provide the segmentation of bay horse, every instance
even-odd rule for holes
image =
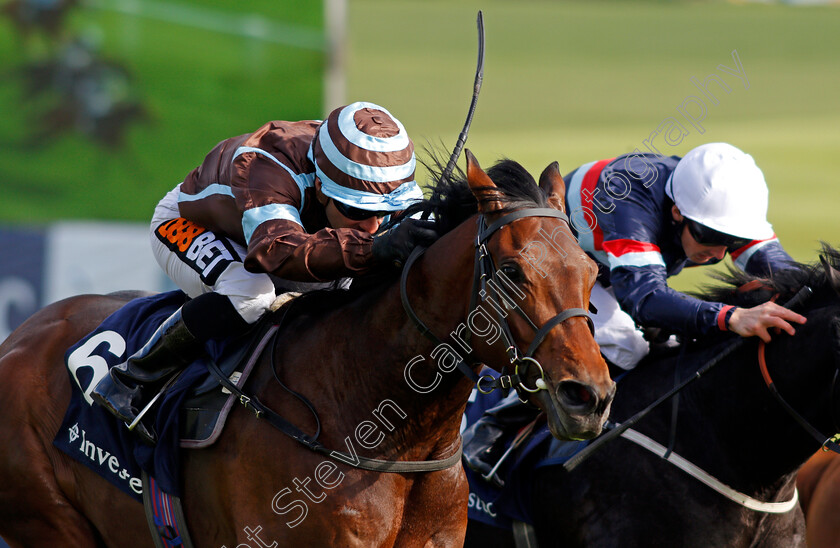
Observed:
[[[659,406],[632,427],[687,460],[731,488],[758,501],[782,503],[775,513],[755,511],[730,500],[660,456],[622,437],[605,444],[570,471],[558,464],[533,469],[530,500],[534,532],[539,547],[769,547],[788,548],[805,545],[806,529],[802,511],[794,498],[797,471],[821,445],[771,393],[759,366],[759,338],[745,340],[707,372],[679,392],[676,416],[671,400]],[[710,300],[749,307],[778,295],[782,304],[805,285],[813,289],[813,295],[797,310],[808,318],[806,324],[796,326],[796,335],[775,335],[764,351],[769,379],[783,399],[826,440],[837,431],[837,377],[840,366],[840,252],[823,245],[824,264],[802,265],[747,286],[754,278],[733,272],[722,277],[731,284],[704,292]],[[626,421],[684,380],[734,342],[734,335],[718,335],[716,339],[695,340],[683,348],[654,352],[620,380],[610,420],[619,423]],[[465,547],[515,547],[513,533],[470,520]],[[830,507],[835,527],[840,505]],[[763,289],[738,291],[759,285]]]
[[[805,516],[806,526],[806,539],[808,548],[840,548],[840,454],[819,450],[801,468],[797,477],[797,484],[800,494],[800,502]]]
[[[272,351],[262,356],[243,389],[307,433],[317,428],[309,410],[282,390],[275,376],[291,389],[307,397],[321,416],[321,442],[329,448],[372,458],[402,461],[441,459],[460,452],[460,420],[473,383],[451,370],[453,348],[469,345],[472,352],[463,358],[471,371],[479,371],[482,363],[497,369],[512,365],[511,350],[538,345],[525,359],[532,365],[520,378],[533,391],[529,399],[547,412],[555,436],[587,439],[600,433],[615,389],[584,314],[598,269],[578,246],[562,213],[563,181],[555,162],[544,171],[539,184],[518,163],[504,159],[485,173],[468,150],[466,170],[438,183],[414,212],[433,214],[441,237],[404,270],[402,280],[389,279],[363,291],[320,299],[333,306],[318,306],[319,294],[292,310]],[[219,439],[212,447],[183,453],[184,508],[192,539],[198,547],[315,546],[369,547],[462,546],[466,527],[468,489],[461,464],[429,473],[385,473],[362,470],[310,451],[237,405]],[[14,547],[62,546],[131,548],[152,545],[142,505],[52,446],[71,394],[63,359],[65,351],[126,301],[122,297],[85,295],[54,303],[32,316],[0,345],[0,534]],[[470,303],[476,250],[491,258],[515,289],[516,300]],[[550,237],[554,251],[542,257],[543,277],[527,267],[523,251]],[[433,334],[449,342],[436,345],[417,329],[401,303],[401,284],[411,309]],[[512,335],[511,347],[500,344],[499,327]],[[509,311],[509,305],[524,313],[498,314]]]

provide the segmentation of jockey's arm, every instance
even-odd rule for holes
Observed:
[[[714,330],[728,330],[744,337],[757,336],[766,342],[770,340],[769,329],[777,327],[792,335],[795,329],[789,322],[804,324],[807,318],[773,302],[767,302],[752,308],[731,307],[720,303],[708,302],[700,300],[667,287],[664,278],[664,268],[661,278],[653,272],[643,272],[641,268],[636,272],[622,272],[630,269],[614,269],[611,274],[616,295],[622,307],[641,325],[663,327],[688,335],[708,334]]]
[[[372,265],[372,235],[363,231],[346,228],[341,229],[325,228],[309,234],[298,224],[289,220],[273,220],[261,224],[253,233],[248,243],[248,254],[244,262],[247,270],[255,272],[268,272],[287,280],[313,282],[330,281],[345,277],[354,277],[366,273]]]
[[[372,236],[367,232],[350,228],[322,228],[311,233],[306,230],[301,215],[305,205],[302,189],[286,169],[262,155],[252,153],[240,155],[234,162],[237,169],[231,183],[236,187],[234,194],[242,216],[242,223],[247,255],[244,260],[245,268],[252,272],[266,272],[290,281],[325,282],[341,278],[358,276],[368,271],[372,263]]]
[[[726,311],[722,303],[706,302],[668,287],[665,267],[660,265],[646,265],[612,268],[610,278],[617,299],[622,308],[639,324],[646,327],[663,327],[673,332],[690,336],[703,335],[726,327]]]
[[[744,272],[757,276],[765,277],[774,272],[790,268],[794,261],[791,257],[783,248],[777,238],[774,236],[766,240],[755,240],[740,248],[729,253],[734,265]]]

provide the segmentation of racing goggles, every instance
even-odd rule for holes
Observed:
[[[724,246],[731,252],[736,250],[749,244],[752,240],[745,238],[736,237],[710,228],[691,219],[685,218],[685,222],[692,237],[698,244],[709,246]]]
[[[350,206],[338,200],[333,199],[334,206],[340,214],[349,219],[356,221],[362,221],[374,217],[381,218],[393,213],[390,211],[372,211]]]

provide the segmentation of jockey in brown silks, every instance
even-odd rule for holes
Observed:
[[[267,311],[276,297],[275,278],[292,282],[330,282],[363,275],[373,269],[404,261],[416,245],[429,245],[436,237],[432,222],[408,218],[386,231],[378,232],[384,219],[424,197],[414,179],[416,163],[413,144],[402,124],[380,105],[358,102],[333,110],[325,121],[271,121],[253,132],[219,142],[190,174],[158,203],[151,222],[151,241],[155,257],[168,276],[191,298],[166,320],[140,350],[109,372],[93,391],[93,399],[128,424],[134,421],[148,396],[142,386],[162,382],[199,357],[207,340],[243,333]],[[140,422],[134,428],[145,441],[154,441],[154,433]]]

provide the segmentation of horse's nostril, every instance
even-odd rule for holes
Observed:
[[[583,407],[587,408],[596,406],[597,401],[597,397],[594,393],[591,388],[584,384],[573,381],[563,381],[558,385],[557,392],[558,399],[573,407]]]
[[[586,387],[582,386],[580,386],[578,390],[578,395],[581,401],[585,403],[589,402],[589,401],[592,397],[590,392]]]

